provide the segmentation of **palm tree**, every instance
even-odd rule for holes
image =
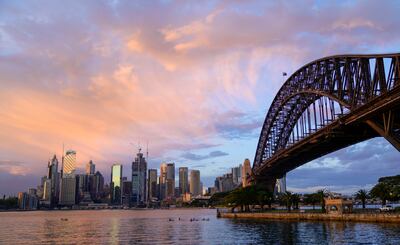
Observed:
[[[292,196],[293,194],[289,191],[285,191],[287,192],[283,193],[281,197],[283,202],[287,208],[287,209],[290,213],[291,209],[292,203]]]
[[[292,194],[291,198],[292,206],[293,204],[293,209],[299,210],[297,209],[299,209],[300,195],[298,194]]]
[[[320,202],[319,201],[317,195],[314,193],[310,193],[312,194],[306,194],[304,200],[305,203],[307,204],[311,204],[313,206],[313,210],[315,209],[315,205]]]
[[[274,199],[273,193],[268,191],[262,190],[261,190],[257,192],[257,199],[258,203],[261,207],[262,210],[264,210],[264,206],[267,205],[268,205],[269,209],[271,209],[272,203]]]
[[[326,190],[322,189],[320,190],[318,190],[315,194],[315,196],[318,201],[321,205],[321,208],[322,212],[326,212],[325,207],[325,202]]]
[[[382,201],[382,206],[386,204],[386,201],[390,199],[391,195],[391,188],[387,183],[381,182],[380,182],[373,187],[370,192],[371,197],[378,198]]]
[[[362,208],[365,209],[366,200],[369,196],[367,191],[365,189],[361,189],[355,194],[355,198],[359,200],[361,200],[362,204]]]

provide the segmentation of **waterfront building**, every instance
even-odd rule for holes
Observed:
[[[122,184],[122,204],[125,206],[129,206],[131,205],[132,195],[132,181],[128,181],[126,177],[123,177]]]
[[[167,170],[167,165],[166,163],[162,163],[160,167],[159,185],[159,200],[164,200],[166,196],[166,188]]]
[[[250,184],[248,180],[248,178],[251,174],[251,165],[250,160],[246,158],[243,164],[242,171],[242,186],[245,187],[249,186]]]
[[[90,175],[89,178],[89,188],[90,194],[93,200],[99,201],[103,196],[104,194],[104,178],[100,172],[98,170],[94,175]]]
[[[22,210],[36,210],[38,207],[39,201],[36,195],[34,195],[24,192],[19,192],[18,195],[18,208]]]
[[[241,184],[242,182],[242,164],[241,164],[237,167],[235,167],[231,169],[232,175],[232,180],[234,185],[236,186]]]
[[[89,175],[93,175],[95,172],[95,163],[94,165],[92,160],[90,160],[86,165],[86,174]]]
[[[188,173],[188,168],[186,167],[180,167],[179,170],[179,194],[181,195],[189,192],[189,188]]]
[[[158,199],[157,182],[157,169],[149,169],[148,172],[148,202],[151,202]]]
[[[52,159],[48,161],[47,174],[46,178],[42,179],[43,183],[43,193],[41,197],[42,198],[42,202],[47,206],[54,206],[58,203],[59,191],[59,182],[58,165],[58,161],[56,157],[56,155],[54,155]]]
[[[111,168],[111,181],[110,185],[111,197],[111,202],[114,204],[121,204],[122,200],[122,189],[121,191],[122,185],[122,165],[118,164],[113,164]]]
[[[70,150],[67,150],[63,159],[63,174],[69,174],[74,173],[76,166],[76,151]]]
[[[132,204],[138,206],[138,205],[142,205],[146,203],[146,199],[147,189],[146,187],[147,183],[146,178],[147,180],[147,163],[145,158],[141,152],[140,153],[141,149],[140,148],[135,159],[132,163]]]
[[[61,187],[59,203],[61,205],[67,206],[71,206],[75,204],[76,202],[76,191],[77,183],[75,174],[71,173],[72,174],[63,174],[63,176],[61,182]]]
[[[200,171],[198,170],[191,170],[190,173],[190,192],[192,196],[193,197],[198,196],[202,194],[200,179]]]
[[[171,199],[175,197],[175,164],[173,163],[167,163],[167,167],[166,184],[166,197]]]
[[[233,182],[233,175],[232,173],[228,173],[221,176],[217,177],[215,181],[215,187],[219,192],[223,192],[230,191],[234,189],[236,185]]]
[[[276,194],[286,193],[286,175],[284,175],[281,179],[277,179],[275,186],[274,193],[275,191],[275,195]]]

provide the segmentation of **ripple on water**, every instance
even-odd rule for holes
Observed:
[[[300,222],[226,219],[216,219],[215,210],[201,209],[177,209],[175,210],[109,210],[87,211],[48,211],[0,213],[0,244],[123,244],[267,244],[349,244],[354,243],[377,244],[400,244],[400,225],[394,224],[356,223],[334,222]],[[197,221],[189,221],[193,218]]]

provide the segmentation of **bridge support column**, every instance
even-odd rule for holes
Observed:
[[[366,123],[374,130],[388,141],[399,151],[400,151],[400,137],[395,135],[393,131],[394,120],[394,116],[391,110],[387,112],[382,114],[383,118],[382,123],[383,121],[383,125],[374,120],[367,120]]]

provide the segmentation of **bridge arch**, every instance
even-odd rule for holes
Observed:
[[[308,117],[311,110],[315,120],[317,112],[321,115],[322,123],[322,128],[328,128],[332,125],[342,124],[342,117],[351,117],[352,113],[360,110],[368,105],[385,97],[390,96],[396,100],[395,104],[396,108],[400,102],[400,54],[384,54],[380,55],[340,55],[327,57],[310,62],[299,69],[288,78],[276,95],[267,113],[260,136],[253,165],[253,173],[257,174],[261,168],[268,167],[277,159],[277,155],[305,140],[306,137],[299,137],[295,140],[293,139],[295,135],[294,130],[299,121],[306,121],[310,124],[310,118],[304,119],[304,114]],[[384,118],[373,120],[367,117],[365,121],[377,134],[386,138],[400,151],[400,138],[399,111],[381,110]],[[314,135],[318,128],[314,119],[314,127],[307,127],[303,125],[304,136]],[[385,116],[388,112],[391,116]]]

